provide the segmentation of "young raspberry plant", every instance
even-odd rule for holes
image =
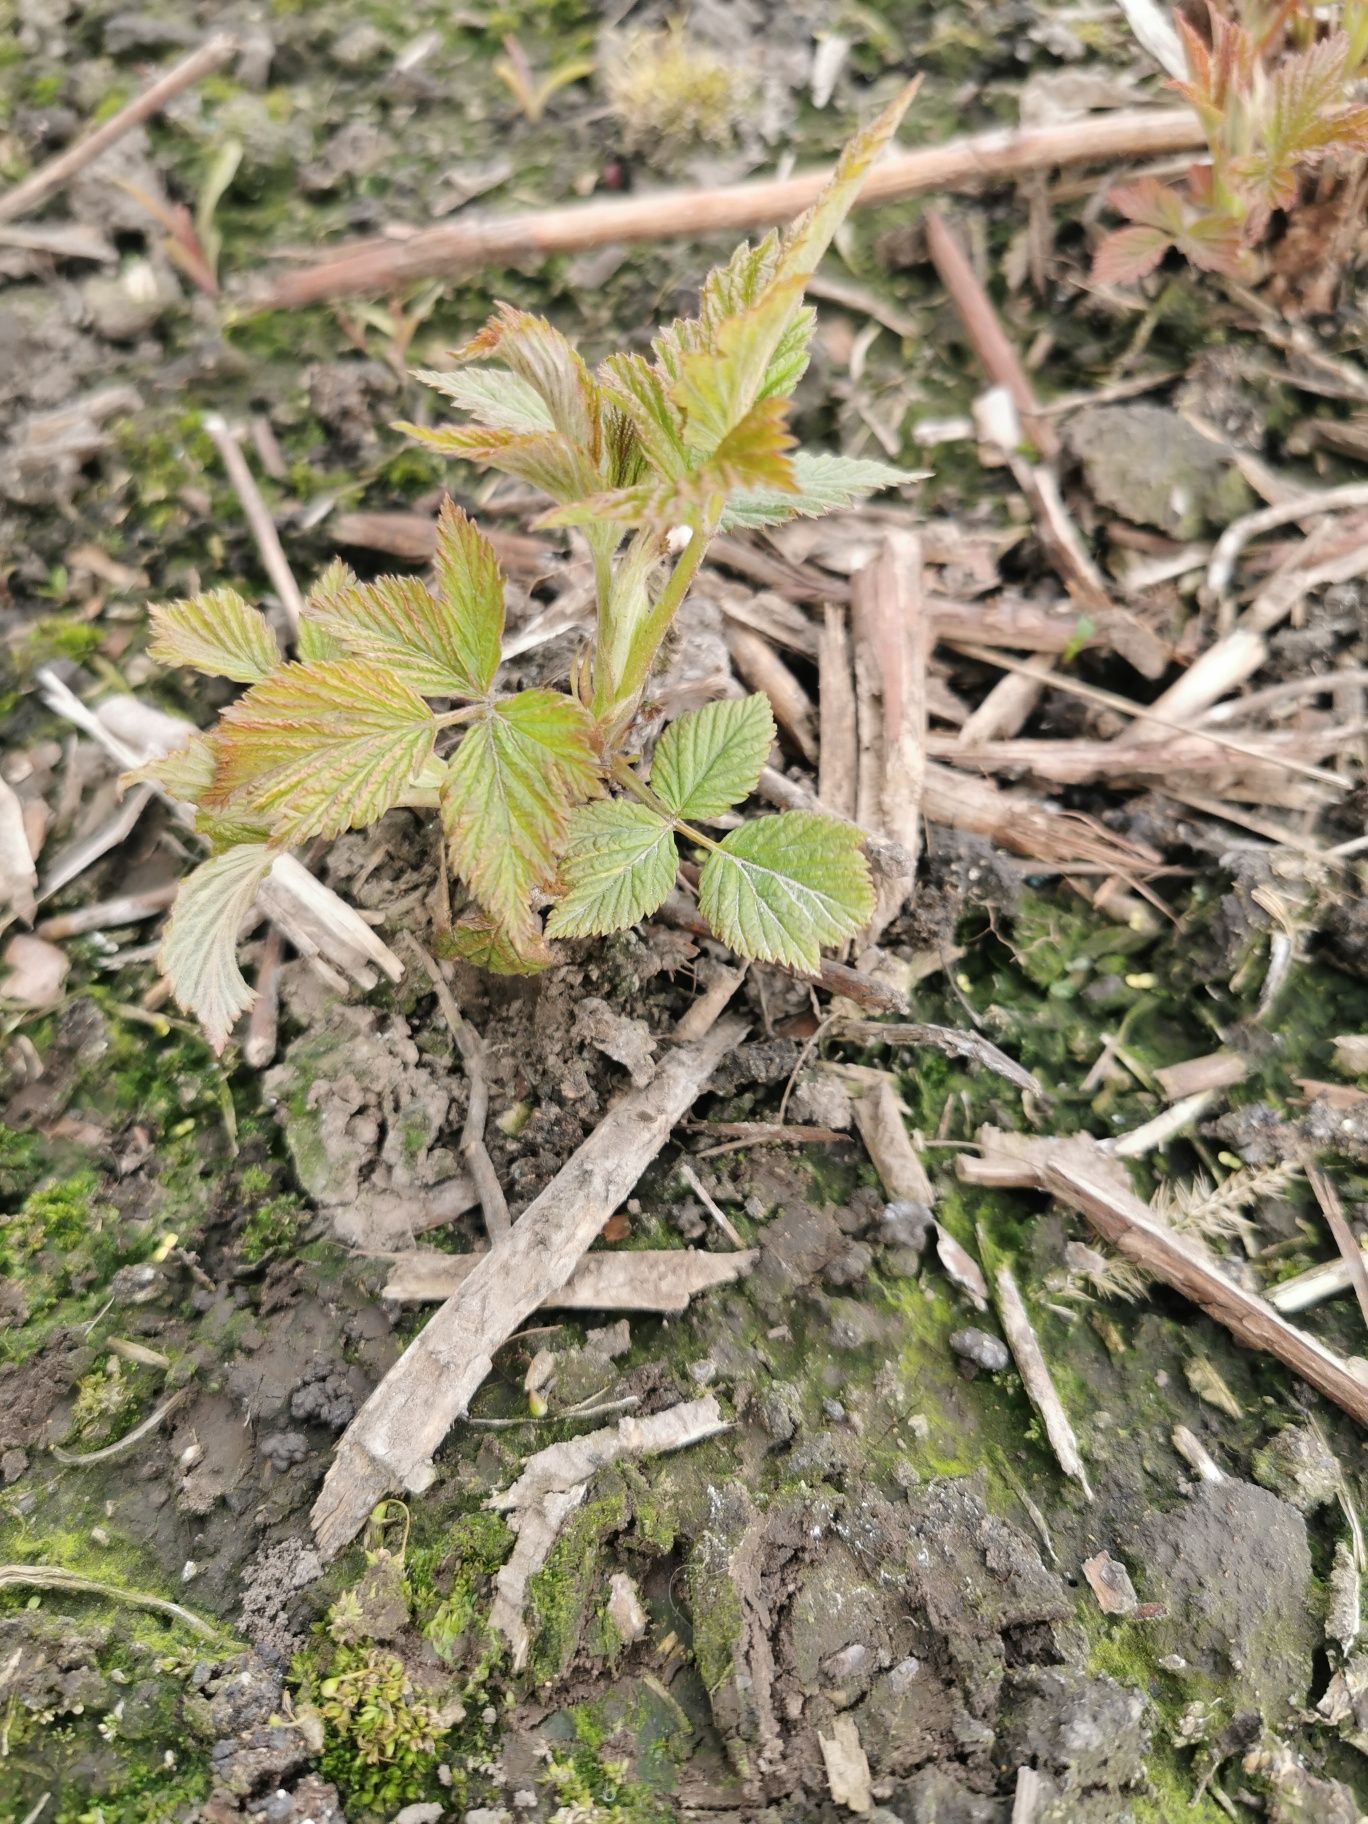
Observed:
[[[1197,268],[1245,279],[1255,272],[1254,251],[1265,235],[1274,212],[1296,206],[1301,176],[1337,156],[1358,155],[1368,148],[1368,109],[1359,90],[1368,74],[1368,3],[1354,0],[1313,8],[1302,0],[1237,0],[1234,14],[1207,0],[1205,32],[1179,10],[1173,14],[1188,74],[1172,84],[1196,111],[1209,145],[1210,163],[1192,166],[1184,182],[1174,187],[1149,176],[1110,191],[1108,201],[1131,225],[1109,234],[1096,249],[1092,276],[1098,283],[1130,283],[1154,270],[1170,249],[1177,249]]]
[[[450,866],[473,903],[449,936],[454,952],[499,973],[532,973],[552,961],[548,940],[609,934],[652,914],[675,885],[680,837],[700,850],[699,907],[715,934],[740,954],[815,973],[822,948],[851,938],[870,918],[874,900],[858,829],[806,811],[759,817],[716,838],[705,832],[753,793],[776,733],[764,696],[714,702],[672,721],[645,762],[643,705],[658,652],[715,533],[729,527],[761,527],[838,508],[908,477],[883,463],[796,451],[786,420],[815,326],[803,290],[912,97],[908,89],[847,148],[822,196],[788,231],[742,247],[704,282],[698,315],[663,328],[645,354],[613,354],[594,372],[550,323],[504,305],[445,371],[420,376],[468,415],[450,428],[401,427],[434,450],[516,475],[556,503],[539,525],[580,528],[592,558],[597,607],[594,637],[565,692],[497,689],[504,627],[503,581],[490,543],[450,500],[438,516],[434,588],[413,575],[363,582],[334,562],[306,596],[294,661],[284,659],[263,617],[230,589],[152,609],[154,657],[247,685],[214,727],[140,772],[190,806],[212,855],[181,884],[159,958],[177,999],[220,1051],[253,996],[236,963],[237,935],[279,853],[373,823],[395,806],[439,812]]]

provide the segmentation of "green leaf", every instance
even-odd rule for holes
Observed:
[[[221,1054],[237,1018],[251,1005],[255,995],[242,975],[235,958],[238,932],[276,856],[263,844],[239,845],[199,866],[181,883],[157,959],[180,1008],[198,1018],[214,1051]]]
[[[557,432],[519,433],[483,429],[477,426],[457,426],[432,429],[400,421],[394,427],[439,454],[490,466],[525,482],[558,500],[574,502],[595,491],[601,484],[601,477],[590,456]]]
[[[529,976],[541,972],[555,960],[549,949],[537,938],[516,947],[503,929],[482,913],[463,918],[436,939],[434,946],[437,955],[445,959],[457,958],[492,973],[507,976]]]
[[[659,475],[674,478],[683,473],[687,465],[681,415],[668,393],[660,372],[638,354],[619,354],[608,357],[599,368],[599,381],[605,395],[629,419],[648,463]]]
[[[436,569],[440,603],[419,576],[394,576],[340,587],[315,601],[310,622],[338,640],[351,653],[374,662],[422,696],[486,696],[498,665],[504,617],[502,583],[492,545],[448,499],[443,505],[437,524]]]
[[[498,358],[543,401],[553,427],[578,448],[597,451],[599,399],[594,379],[577,351],[549,321],[500,302],[486,326],[453,356],[458,363]]]
[[[809,812],[791,811],[753,821],[728,834],[718,849],[709,852],[700,872],[699,907],[713,931],[741,955],[780,963],[810,975],[820,968],[820,948],[854,936],[873,914],[874,896],[858,828]]]
[[[516,374],[504,369],[466,370],[450,373],[421,369],[414,371],[414,377],[470,413],[476,423],[487,428],[523,433],[555,430],[554,422],[544,400],[534,388]]]
[[[305,666],[288,664],[224,710],[217,735],[218,763],[213,787],[203,800],[210,809],[270,815],[275,835],[294,842],[372,823],[391,807],[420,772],[433,750],[436,722],[419,695],[384,668],[357,657]]]
[[[848,142],[830,180],[814,204],[784,233],[772,282],[796,278],[803,284],[816,270],[836,232],[855,203],[872,165],[892,140],[919,86],[917,82],[907,84],[868,127]]]
[[[624,929],[658,909],[675,883],[677,857],[671,823],[643,804],[614,799],[587,805],[575,811],[568,820],[561,871],[567,890],[547,920],[546,933],[550,938],[602,935]]]
[[[452,867],[487,914],[504,929],[514,947],[522,947],[538,933],[529,902],[532,889],[553,884],[567,820],[574,804],[599,792],[598,772],[591,740],[593,724],[586,710],[575,699],[547,690],[529,690],[499,703],[481,720],[471,724],[450,763],[441,793],[442,818]]]
[[[339,559],[334,558],[315,582],[305,597],[296,643],[298,658],[307,664],[347,656],[347,645],[323,627],[331,602],[360,586],[351,568]]]
[[[769,701],[761,692],[743,698],[713,702],[678,717],[664,732],[656,747],[650,779],[655,793],[677,818],[706,820],[716,818],[746,798],[754,790],[775,738],[775,727]]]
[[[722,521],[722,530],[752,529],[782,523],[796,516],[815,517],[850,507],[870,492],[911,482],[921,476],[875,460],[799,451],[790,460],[796,492],[771,488],[749,488],[730,496]]]
[[[504,624],[503,582],[492,544],[448,497],[443,501],[438,520],[435,562],[438,589],[446,610],[450,636],[451,676],[461,675],[464,681],[455,687],[460,695],[483,696],[490,691],[499,665]]]
[[[121,776],[120,786],[149,782],[180,803],[196,805],[213,783],[217,763],[214,735],[194,731],[181,744]]]
[[[230,588],[207,591],[191,599],[153,606],[149,613],[154,636],[148,653],[161,664],[187,666],[201,672],[251,684],[270,674],[282,661],[274,634],[262,615]]]

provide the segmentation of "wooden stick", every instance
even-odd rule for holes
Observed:
[[[468,1101],[459,1150],[479,1195],[486,1228],[492,1243],[509,1234],[511,1223],[506,1198],[484,1141],[489,1099],[483,1040],[463,1015],[440,965],[410,934],[407,941],[427,973],[443,1016],[462,1057],[468,1088]]]
[[[427,228],[402,241],[368,240],[347,244],[322,262],[276,280],[260,297],[264,308],[297,308],[346,296],[393,290],[420,279],[454,275],[484,266],[519,265],[534,257],[585,250],[607,244],[748,231],[792,219],[816,199],[830,174],[825,169],[784,179],[766,179],[708,190],[654,192],[608,201],[566,205],[501,219],[471,220]],[[1204,143],[1200,125],[1189,109],[1125,111],[1042,129],[992,131],[883,158],[865,181],[859,202],[872,204],[1080,162],[1099,163],[1151,157],[1195,149]]]
[[[1285,1320],[1273,1303],[1231,1282],[1190,1240],[1176,1234],[1130,1188],[1123,1167],[1086,1134],[1057,1138],[1018,1134],[987,1127],[980,1130],[981,1155],[961,1155],[956,1161],[956,1174],[965,1182],[995,1189],[1028,1188],[1043,1190],[1083,1214],[1099,1234],[1142,1269],[1191,1300],[1247,1347],[1264,1349],[1359,1421],[1368,1425],[1368,1383],[1359,1380],[1342,1358]]]
[[[565,1285],[615,1209],[629,1194],[724,1057],[744,1037],[745,1025],[737,1019],[723,1019],[705,1036],[667,1056],[649,1085],[626,1093],[505,1235],[495,1243],[384,1377],[344,1433],[311,1516],[319,1549],[329,1560],[355,1535],[378,1500],[397,1487],[420,1493],[433,1481],[432,1454],[492,1369],[494,1354],[526,1318]]]
[[[890,531],[873,559],[853,578],[852,625],[855,645],[858,725],[857,800],[860,819],[903,849],[906,864],[879,880],[878,903],[867,934],[874,943],[910,899],[920,843],[921,808],[926,762],[927,701],[926,676],[933,634],[923,592],[921,542],[914,532]]]
[[[1337,1193],[1329,1179],[1319,1168],[1307,1165],[1305,1175],[1347,1268],[1348,1276],[1365,1319],[1368,1323],[1368,1264],[1357,1240],[1350,1229]]]
[[[161,110],[167,102],[224,63],[237,49],[237,41],[230,33],[217,33],[198,49],[171,67],[105,122],[87,133],[0,198],[0,222],[9,222],[38,208],[69,180],[133,128]]]
[[[269,925],[262,947],[256,975],[256,998],[251,1007],[247,1033],[243,1042],[243,1059],[252,1069],[262,1069],[272,1061],[277,1050],[280,995],[280,979],[284,949],[283,935],[277,925]]]
[[[835,604],[826,604],[818,652],[819,678],[819,794],[838,817],[851,819],[856,811],[857,738],[856,711],[851,651],[846,617]]]
[[[619,1250],[587,1253],[563,1286],[551,1296],[550,1305],[556,1309],[633,1310],[672,1313],[683,1312],[694,1294],[739,1279],[756,1263],[759,1251],[743,1249],[722,1254],[695,1249]],[[460,1288],[483,1256],[476,1254],[455,1254],[434,1250],[416,1250],[395,1256],[381,1296],[400,1303],[442,1302]]]
[[[1007,1267],[1000,1267],[995,1278],[1000,1321],[1024,1386],[1044,1425],[1052,1451],[1065,1474],[1078,1483],[1089,1501],[1093,1496],[1075,1434],[1056,1389],[1014,1276]]]
[[[1007,389],[1031,442],[1046,460],[1052,460],[1059,452],[1059,438],[1050,422],[1040,418],[1033,388],[1017,354],[958,239],[939,212],[934,208],[926,210],[924,224],[930,258],[957,312],[973,352],[991,382]]]
[[[218,413],[206,413],[202,421],[205,430],[215,445],[243,510],[265,568],[288,619],[292,634],[297,635],[304,601],[286,558],[273,520],[235,436],[224,419]]]

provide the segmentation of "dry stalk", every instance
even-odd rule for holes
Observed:
[[[329,1559],[353,1537],[378,1499],[396,1487],[419,1492],[432,1482],[432,1454],[490,1372],[494,1354],[529,1315],[565,1285],[615,1209],[627,1197],[727,1052],[739,1042],[746,1028],[730,1018],[665,1058],[649,1085],[627,1092],[505,1235],[498,1239],[381,1381],[344,1434],[311,1515],[319,1549]]]
[[[318,264],[286,275],[264,288],[260,301],[264,308],[298,308],[343,296],[391,291],[420,279],[522,264],[529,259],[614,244],[750,230],[791,220],[814,201],[830,176],[825,170],[783,179],[768,179],[707,190],[655,192],[608,201],[567,205],[506,218],[472,219],[425,229],[402,240],[369,239],[340,248]],[[869,204],[959,187],[1077,162],[1104,164],[1191,150],[1204,143],[1199,124],[1188,109],[1123,111],[1044,129],[993,131],[883,158],[866,179],[859,202]]]
[[[0,222],[9,222],[38,208],[75,175],[135,127],[160,111],[168,102],[222,65],[237,51],[237,41],[230,33],[218,33],[161,75],[109,119],[87,133],[0,198]]]

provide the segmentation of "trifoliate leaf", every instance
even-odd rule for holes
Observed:
[[[498,664],[503,624],[502,583],[493,549],[464,514],[447,499],[438,520],[436,553],[437,601],[419,576],[392,576],[339,588],[316,599],[308,621],[341,642],[347,651],[375,663],[421,695],[479,697],[488,693]]]
[[[878,461],[818,453],[798,452],[790,460],[796,491],[788,492],[772,488],[749,488],[730,497],[722,519],[722,530],[750,529],[782,523],[796,516],[816,517],[848,508],[870,492],[920,479],[918,475]]]
[[[236,846],[197,867],[180,885],[159,953],[159,964],[181,1009],[198,1018],[214,1051],[221,1054],[237,1018],[251,1005],[255,995],[240,972],[236,957],[237,934],[275,857],[262,843]]]
[[[149,649],[150,656],[165,665],[183,665],[212,676],[220,676],[250,685],[267,676],[279,665],[281,657],[274,634],[260,612],[249,605],[236,591],[225,588],[208,591],[191,599],[152,606],[150,616],[154,637]]]
[[[295,842],[370,824],[391,807],[419,773],[434,748],[435,720],[419,695],[387,670],[367,660],[355,658],[310,665],[288,664],[224,710],[217,738],[218,760],[214,784],[203,800],[210,809],[270,815],[275,834]]]
[[[745,698],[713,702],[679,716],[664,732],[656,746],[650,781],[657,796],[679,819],[714,819],[745,799],[754,790],[775,738],[775,727],[769,700],[758,692]]]
[[[728,834],[718,849],[708,852],[699,879],[699,907],[713,931],[741,955],[780,963],[812,975],[820,968],[820,948],[853,936],[873,915],[874,895],[858,829],[809,812],[791,811],[753,821]]]
[[[626,928],[658,909],[674,885],[678,860],[671,823],[645,805],[622,800],[592,803],[573,812],[567,824],[560,874],[567,889],[547,921],[546,932],[549,937],[578,937],[609,934]]]
[[[470,725],[450,764],[441,794],[442,817],[452,867],[487,914],[504,928],[516,948],[525,945],[537,929],[528,901],[533,888],[554,882],[568,814],[574,805],[599,791],[589,714],[575,699],[546,690],[529,690],[497,704],[484,718]]]
[[[495,974],[510,976],[529,976],[540,972],[554,961],[552,953],[538,935],[523,941],[521,947],[515,946],[503,929],[484,914],[474,914],[459,921],[435,941],[434,950],[443,959],[457,958]]]
[[[471,369],[449,373],[416,369],[414,377],[470,413],[476,423],[487,428],[517,432],[554,431],[554,422],[542,397],[524,380],[511,371],[496,369]]]

